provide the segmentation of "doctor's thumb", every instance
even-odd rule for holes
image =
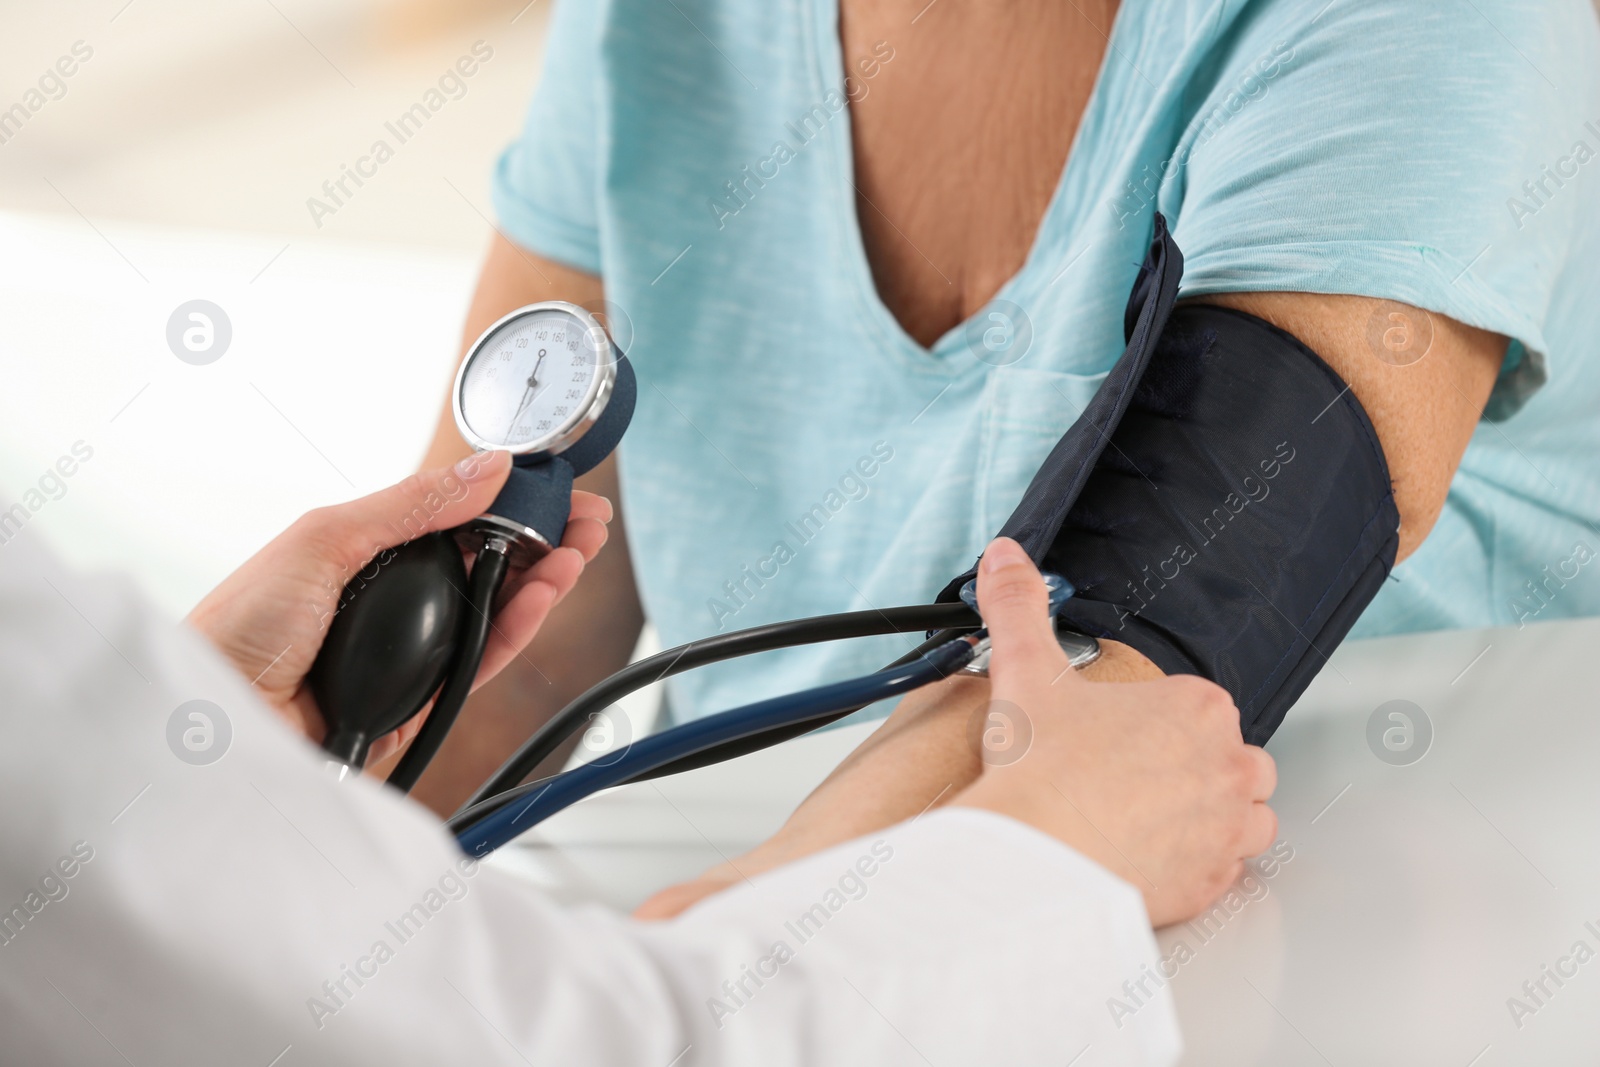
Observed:
[[[430,532],[453,528],[485,512],[505,483],[511,467],[510,453],[496,451],[472,454],[454,465],[416,472],[394,485],[330,510],[344,531],[343,541],[369,556],[374,550],[395,546]]]
[[[978,567],[978,603],[993,644],[988,672],[997,693],[1045,673],[1047,681],[1057,678],[1069,667],[1069,660],[1058,644],[1048,613],[1048,597],[1043,579],[1030,558],[1016,541],[1002,537],[990,543]]]

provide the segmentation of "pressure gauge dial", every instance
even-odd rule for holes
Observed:
[[[554,300],[521,308],[493,324],[470,348],[457,374],[452,404],[457,425],[465,440],[480,450],[505,450],[526,462],[558,455],[576,443],[604,412],[617,376],[617,357],[600,321],[579,305]]]

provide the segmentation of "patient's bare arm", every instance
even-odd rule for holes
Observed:
[[[1431,331],[1431,346],[1423,358],[1409,363],[1369,347],[1366,328],[1375,311],[1399,306],[1367,298],[1289,293],[1258,293],[1205,297],[1204,301],[1241,310],[1284,328],[1320,355],[1350,385],[1376,429],[1391,472],[1402,525],[1398,558],[1409,556],[1429,533],[1443,506],[1449,485],[1490,393],[1506,349],[1506,338],[1415,309],[1405,309],[1416,331]],[[711,870],[698,880],[673,887],[646,904],[643,914],[654,917],[671,914],[734,880],[915,815],[926,808],[944,804],[977,778],[984,764],[968,740],[971,719],[989,704],[988,680],[959,676],[905,697],[887,721],[806,800],[776,836],[748,854]],[[1140,682],[1162,677],[1162,672],[1132,647],[1106,640],[1102,658],[1081,673],[1091,681]]]
[[[1266,803],[1277,781],[1273,761],[1262,750],[1243,744],[1236,710],[1224,689],[1197,678],[1166,678],[1120,686],[1092,685],[1076,675],[1052,637],[1039,573],[1015,542],[998,538],[985,554],[978,581],[994,645],[990,666],[994,692],[1032,723],[1031,745],[1017,759],[984,767],[963,747],[948,746],[932,733],[897,729],[896,757],[970,781],[964,788],[947,786],[941,801],[999,811],[1051,835],[1141,889],[1151,921],[1159,925],[1194,916],[1238,876],[1242,859],[1267,849],[1276,834],[1276,819]],[[820,847],[831,828],[851,824],[849,787],[814,794],[807,814],[752,857],[764,868],[788,862]],[[640,917],[668,916],[756,865],[743,860],[700,881],[670,890],[643,906]],[[943,723],[952,713],[952,705],[927,709]],[[949,721],[964,735],[967,719],[958,712]],[[1129,729],[1130,716],[1143,717],[1145,729]]]

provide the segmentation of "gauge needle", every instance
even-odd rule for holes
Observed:
[[[508,433],[515,424],[517,419],[534,396],[537,383],[537,374],[545,356],[545,350],[541,350],[539,355],[527,381],[525,392],[517,408],[509,421]]]

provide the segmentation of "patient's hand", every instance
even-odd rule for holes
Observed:
[[[1234,877],[1240,859],[1269,846],[1276,822],[1264,802],[1274,782],[1271,758],[1241,742],[1236,712],[1223,690],[1195,678],[1163,679],[1139,657],[1098,676],[1135,684],[1096,686],[1070,670],[1046,623],[1042,583],[1024,555],[1018,568],[980,574],[986,614],[994,624],[993,697],[1023,710],[1033,735],[1027,751],[991,750],[987,762],[976,739],[987,723],[992,689],[988,679],[959,676],[909,695],[885,723],[805,801],[779,833],[750,853],[653,897],[636,913],[643,918],[666,918],[740,879],[917,815],[931,806],[954,802],[1001,810],[1050,832],[1144,890],[1153,922],[1159,925],[1192,915]],[[1007,588],[1024,585],[1014,611],[1008,610]],[[1240,789],[1251,797],[1247,804],[1228,791]]]
[[[316,742],[324,732],[323,721],[305,680],[323,640],[342,589],[375,555],[422,533],[454,527],[484,512],[503,486],[511,466],[507,452],[476,454],[453,466],[418,473],[389,488],[354,501],[309,512],[244,563],[196,606],[186,621],[206,636],[290,724]],[[603,546],[612,506],[602,497],[575,491],[563,545],[506,584],[474,688],[495,675],[531,640],[552,607],[572,589],[585,565]],[[369,762],[381,760],[411,739],[426,719],[426,711],[370,747]]]

